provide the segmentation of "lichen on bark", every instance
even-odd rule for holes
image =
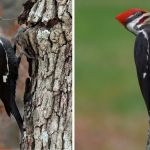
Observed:
[[[30,68],[29,69],[31,79],[27,79],[26,84],[26,90],[24,98],[24,107],[25,111],[24,116],[24,129],[25,127],[24,138],[21,147],[22,149],[27,150],[33,149],[38,150],[48,149],[53,150],[72,150],[72,11],[71,0],[28,0],[24,5],[24,10],[19,18],[19,23],[21,24],[25,23],[27,25],[27,29],[21,34],[19,39],[17,42],[22,44],[22,47],[30,57],[28,59]]]

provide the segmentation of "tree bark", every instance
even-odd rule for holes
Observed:
[[[146,150],[150,150],[150,119],[149,122],[149,127],[148,132],[147,145]]]
[[[21,145],[21,149],[26,150],[72,150],[72,33],[72,4],[71,0],[28,0],[24,5],[24,9],[22,13],[18,19],[20,24],[27,24],[27,29],[23,33],[19,33],[18,39],[18,43],[26,53],[29,64],[29,73],[30,77],[26,81],[26,88],[24,98],[24,126],[25,130],[22,144]]]

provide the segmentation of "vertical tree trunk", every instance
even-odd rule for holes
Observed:
[[[71,0],[28,0],[24,5],[24,10],[19,17],[19,23],[21,24],[26,23],[28,28],[23,33],[19,35],[18,41],[28,56],[29,68],[29,72],[31,79],[27,79],[26,84],[26,89],[24,99],[24,126],[25,130],[24,135],[24,139],[21,146],[21,149],[26,150],[71,150],[72,148],[72,81],[72,37],[71,33],[72,21],[72,4]]]
[[[147,145],[146,150],[150,150],[150,119],[149,121],[149,125],[148,134]]]

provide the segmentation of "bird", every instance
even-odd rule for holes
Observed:
[[[16,120],[17,123],[21,133],[22,136],[23,132],[23,120],[21,116],[15,101],[16,86],[16,82],[18,77],[18,70],[20,62],[20,58],[16,56],[16,50],[8,39],[4,37],[0,37],[0,98],[2,101],[4,105],[6,112],[8,115],[9,116],[13,115]]]
[[[150,116],[150,12],[143,10],[139,8],[133,8],[119,14],[115,17],[128,31],[132,33],[136,36],[135,40],[134,49],[134,59],[136,68],[137,76],[140,88],[142,94],[148,111],[148,115]]]

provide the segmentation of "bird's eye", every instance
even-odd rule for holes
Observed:
[[[137,12],[133,15],[136,17],[138,17],[142,15],[142,12]]]
[[[127,19],[136,18],[142,15],[142,12],[137,12],[132,15],[128,17],[130,18]]]
[[[135,19],[139,17],[144,13],[141,12],[137,12],[128,17],[127,22],[126,20],[126,24],[133,21]]]

